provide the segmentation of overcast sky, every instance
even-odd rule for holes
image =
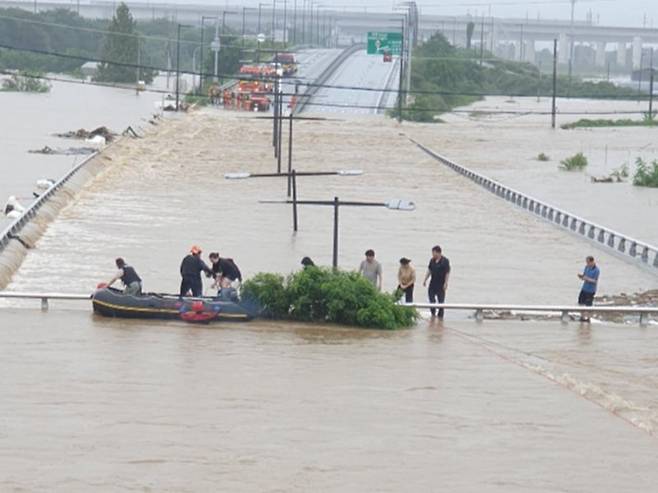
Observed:
[[[559,18],[568,19],[570,15],[570,0],[416,0],[422,12],[449,15],[470,13],[474,15],[488,15],[490,6],[494,16],[529,18]],[[642,27],[645,22],[644,18],[646,13],[646,27],[658,27],[658,0],[576,0],[576,19],[585,21],[588,11],[592,10],[594,23],[598,20],[603,25],[622,25]],[[335,6],[339,8],[357,9],[372,8],[378,10],[390,10],[396,1],[390,0],[314,0],[314,4],[319,3],[323,6]],[[233,5],[240,3],[255,5],[265,0],[222,0],[227,4]],[[208,0],[167,0],[172,2],[191,3],[214,3]],[[293,6],[294,0],[286,0],[289,6]],[[297,0],[297,5],[301,6],[305,0]],[[283,0],[276,0],[278,5],[283,5]]]

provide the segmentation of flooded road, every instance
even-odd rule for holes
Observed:
[[[490,342],[513,344],[544,357],[567,346],[570,357],[606,361],[606,353],[615,352],[614,362],[621,366],[627,353],[657,343],[655,333],[630,329],[625,332],[629,345],[619,353],[617,328],[599,327],[588,336],[550,324],[485,323],[483,334],[469,323],[446,323],[446,328],[422,325],[415,330],[387,333],[270,324],[226,325],[211,330],[174,323],[138,323],[95,319],[86,312],[52,310],[49,314],[22,310],[3,310],[2,391],[0,433],[1,490],[62,491],[112,490],[203,491],[429,491],[446,487],[455,492],[596,492],[651,491],[658,478],[657,439],[625,421],[620,407],[614,413],[521,365],[531,356],[500,357],[500,348]],[[647,387],[655,397],[655,361],[643,360]],[[472,343],[472,333],[489,341]]]
[[[243,325],[225,324],[206,328],[174,322],[120,321],[93,317],[88,306],[53,302],[49,313],[34,311],[35,302],[2,303],[0,310],[0,369],[3,397],[0,403],[0,462],[4,466],[0,490],[61,491],[115,490],[200,491],[427,491],[445,488],[457,492],[590,492],[651,491],[658,479],[658,382],[655,327],[503,322],[476,323],[450,312],[444,325],[423,320],[414,329],[389,333],[260,321]],[[300,208],[300,231],[293,236],[289,206],[258,202],[286,198],[285,179],[226,181],[222,174],[233,171],[272,172],[271,122],[249,115],[208,109],[163,122],[143,139],[121,142],[108,151],[106,168],[52,224],[12,279],[9,290],[88,292],[114,274],[113,258],[122,256],[139,271],[148,291],[176,291],[180,261],[193,243],[235,259],[246,277],[261,271],[289,273],[309,254],[319,265],[331,264],[332,213],[328,208]],[[444,152],[443,142],[463,147],[464,140],[442,126],[404,125],[372,116],[333,116],[337,120],[296,122],[294,166],[298,170],[364,169],[363,177],[300,178],[300,199],[414,200],[418,209],[411,213],[383,209],[340,209],[340,267],[355,269],[367,248],[374,248],[383,265],[385,290],[394,289],[398,258],[408,256],[422,275],[432,244],[441,244],[453,267],[447,301],[574,304],[580,285],[576,276],[591,245],[506,203],[434,161],[409,142],[408,135]],[[601,292],[632,292],[655,287],[657,277],[604,251],[594,251],[602,271]],[[419,285],[415,298],[425,298]]]
[[[54,138],[53,133],[61,133],[82,128],[91,130],[100,126],[105,126],[119,133],[129,126],[144,125],[144,120],[155,112],[154,102],[159,101],[163,95],[146,92],[136,96],[135,90],[102,87],[63,82],[53,82],[50,93],[36,94],[0,92],[0,104],[3,109],[0,119],[0,144],[2,151],[0,162],[0,199],[2,207],[9,195],[18,196],[24,205],[30,202],[36,180],[43,178],[57,179],[85,157],[73,156],[30,154],[29,150],[41,149],[45,146],[55,148],[84,147],[90,145],[81,140]],[[5,216],[0,215],[0,228],[6,223]]]

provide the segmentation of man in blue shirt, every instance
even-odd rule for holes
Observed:
[[[578,274],[578,277],[584,282],[578,299],[578,304],[582,306],[592,306],[595,294],[596,294],[600,271],[595,262],[595,258],[589,255],[586,259],[586,265],[582,274]],[[589,322],[591,318],[582,316],[581,321]]]

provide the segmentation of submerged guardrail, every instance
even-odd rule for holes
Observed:
[[[655,267],[658,274],[658,247],[652,245],[583,218],[516,190],[452,161],[414,140],[409,139],[426,153],[499,197],[520,207],[550,222],[555,225],[568,230],[623,255],[626,259],[640,262],[645,265]]]
[[[568,322],[570,313],[584,314],[624,314],[639,315],[639,321],[640,325],[647,325],[649,316],[654,315],[658,317],[658,307],[634,306],[594,306],[590,307],[586,306],[544,305],[523,305],[481,304],[470,304],[448,303],[439,304],[431,303],[403,303],[404,306],[425,309],[438,309],[451,310],[474,311],[476,320],[481,321],[484,319],[484,311],[534,312],[541,313],[560,313],[562,322],[564,323]]]
[[[0,291],[0,298],[17,299],[37,299],[41,300],[41,309],[45,311],[49,309],[49,300],[53,300],[82,301],[89,300],[93,297],[91,294],[85,295],[86,294],[63,293],[33,293],[25,292],[27,293],[13,292],[4,292]]]
[[[23,243],[20,237],[20,233],[25,226],[37,215],[39,211],[50,199],[53,195],[63,188],[66,183],[81,169],[98,155],[100,152],[96,151],[70,170],[42,194],[24,211],[22,215],[14,220],[0,235],[0,255],[13,239]]]
[[[590,307],[582,306],[548,305],[484,304],[462,303],[399,303],[403,306],[407,306],[422,309],[438,309],[464,311],[471,311],[475,313],[475,319],[481,322],[484,318],[484,311],[536,312],[541,313],[560,313],[562,322],[568,322],[570,313],[581,314],[585,313],[624,314],[639,315],[640,325],[647,325],[650,316],[658,316],[658,307],[636,306],[594,306]],[[92,294],[68,293],[49,293],[0,291],[0,298],[13,299],[36,299],[41,300],[41,310],[48,310],[50,300],[76,301],[86,301],[92,298]]]

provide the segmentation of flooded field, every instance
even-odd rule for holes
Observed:
[[[652,244],[658,244],[658,190],[631,186],[636,158],[640,157],[649,162],[658,159],[658,129],[638,127],[578,129],[574,130],[550,129],[551,115],[525,114],[550,111],[551,99],[519,98],[512,100],[500,97],[487,99],[466,108],[464,112],[441,117],[450,124],[421,129],[422,142],[461,164],[476,170],[519,190],[586,218]],[[599,119],[641,119],[648,103],[580,100],[558,100],[558,109],[562,114],[558,115],[558,126],[582,118]],[[585,172],[566,172],[558,170],[560,161],[582,151],[590,162]],[[591,177],[603,177],[621,168],[624,164],[628,165],[631,176],[625,183],[592,183]],[[540,152],[550,156],[550,161],[543,162],[536,160]],[[517,114],[495,114],[500,111],[517,112]]]
[[[655,327],[503,322],[476,323],[450,312],[444,325],[423,320],[412,330],[389,333],[266,322],[201,328],[178,323],[121,321],[93,317],[87,304],[69,310],[56,302],[47,314],[33,310],[34,302],[3,304],[0,311],[3,388],[0,461],[7,466],[0,489],[83,491],[88,489],[190,491],[368,491],[433,490],[447,485],[451,491],[590,492],[650,491],[658,479],[656,397]],[[114,274],[113,259],[120,254],[140,272],[148,291],[177,291],[179,262],[193,243],[234,258],[247,277],[259,271],[291,272],[307,254],[322,266],[331,264],[332,210],[312,207],[300,208],[300,232],[293,236],[290,207],[258,201],[286,198],[286,179],[224,180],[225,171],[275,172],[271,143],[271,122],[251,116],[206,110],[164,122],[142,140],[121,142],[112,149],[111,163],[58,217],[12,279],[9,290],[87,292]],[[403,126],[379,117],[338,118],[296,123],[294,165],[297,170],[364,169],[362,177],[303,178],[298,181],[301,199],[414,200],[416,212],[398,212],[385,209],[340,209],[340,266],[355,269],[366,248],[374,248],[383,265],[385,290],[394,289],[398,258],[408,256],[422,274],[433,244],[441,244],[454,267],[447,299],[454,302],[575,303],[584,255],[594,253],[602,270],[601,292],[636,291],[655,287],[656,277],[507,204],[432,160],[409,142],[409,135],[452,156],[449,127]],[[425,298],[419,285],[416,298]]]

